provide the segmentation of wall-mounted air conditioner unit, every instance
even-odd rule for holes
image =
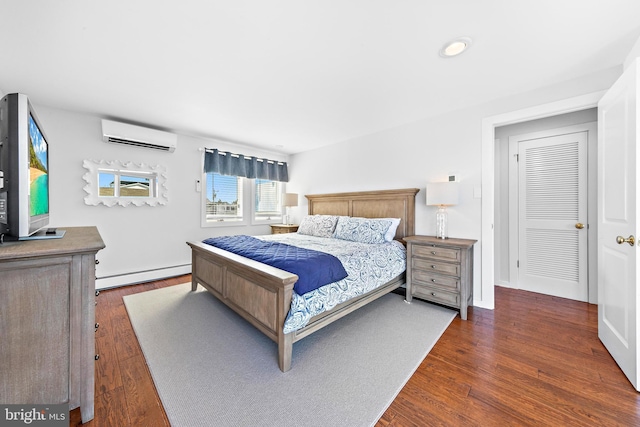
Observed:
[[[103,119],[102,122],[103,140],[109,143],[129,145],[146,148],[170,152],[174,152],[177,144],[177,135],[172,133],[144,127],[127,124]]]

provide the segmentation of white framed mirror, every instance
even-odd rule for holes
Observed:
[[[83,160],[83,167],[88,171],[82,176],[86,183],[84,189],[87,195],[84,199],[86,205],[97,205],[101,204],[110,207],[117,205],[122,206],[134,205],[138,206],[147,205],[151,206],[166,205],[168,201],[166,182],[166,168],[158,165],[150,165],[141,163],[99,160]]]

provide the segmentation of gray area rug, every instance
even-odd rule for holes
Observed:
[[[401,295],[390,293],[294,344],[291,370],[283,374],[277,366],[277,345],[203,289],[190,292],[190,283],[123,297],[125,304],[165,410],[172,426],[367,426],[375,424],[456,315],[454,311],[420,301],[407,304]]]

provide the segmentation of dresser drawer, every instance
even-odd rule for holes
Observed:
[[[432,258],[436,258],[444,260],[459,262],[461,258],[461,253],[460,249],[454,248],[449,248],[441,247],[434,245],[413,245],[412,250],[413,256],[425,257]]]
[[[412,279],[416,284],[420,285],[433,286],[437,286],[450,289],[452,291],[456,291],[456,292],[460,290],[460,280],[456,277],[433,274],[429,272],[425,272],[420,270],[412,270]]]
[[[440,303],[451,306],[460,307],[460,293],[449,292],[417,284],[414,284],[413,295],[419,298],[425,299],[431,301]]]
[[[442,274],[450,275],[460,277],[460,265],[442,262],[437,260],[431,259],[412,258],[412,268],[415,269],[421,270],[425,272],[436,272]]]

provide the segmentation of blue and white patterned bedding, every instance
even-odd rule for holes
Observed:
[[[368,292],[386,283],[406,270],[406,251],[403,245],[396,241],[377,244],[360,243],[333,238],[318,237],[293,233],[262,236],[255,236],[261,239],[281,242],[287,244],[329,253],[337,257],[342,263],[348,275],[345,279],[324,286],[303,295],[293,294],[291,307],[284,325],[284,332],[289,333],[305,327],[312,317],[331,309],[338,304]]]

